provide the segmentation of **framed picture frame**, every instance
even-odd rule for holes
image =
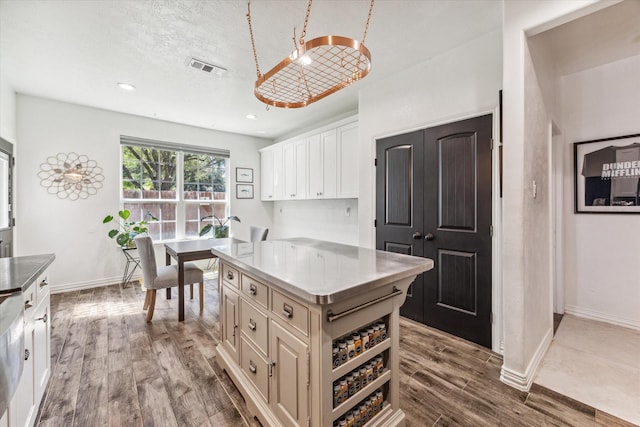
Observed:
[[[254,186],[251,184],[237,184],[236,187],[236,198],[239,199],[253,199],[254,197]]]
[[[236,182],[239,183],[253,183],[253,169],[251,168],[245,168],[237,167],[236,170]]]
[[[574,143],[574,173],[575,213],[636,214],[640,213],[640,134],[634,134],[617,137],[578,142]]]

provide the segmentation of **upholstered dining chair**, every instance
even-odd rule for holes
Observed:
[[[250,241],[253,242],[259,241],[263,241],[267,239],[268,232],[269,230],[268,228],[255,226],[251,225],[253,226],[250,226]]]
[[[155,253],[151,237],[138,235],[134,239],[138,251],[146,293],[143,309],[147,310],[146,322],[150,322],[153,316],[155,306],[156,294],[157,289],[164,289],[178,286],[178,269],[177,265],[163,266],[158,267],[156,262]],[[191,284],[191,291],[193,283],[199,283],[200,310],[200,314],[203,314],[204,300],[204,283],[202,270],[193,263],[188,262],[184,264],[184,284]],[[191,298],[193,298],[193,292],[191,292]]]

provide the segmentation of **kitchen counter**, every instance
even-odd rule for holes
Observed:
[[[25,291],[39,275],[43,273],[46,269],[55,259],[55,254],[44,254],[40,255],[6,258],[0,258],[0,294],[9,294],[18,291]]]
[[[371,291],[403,278],[416,275],[433,268],[433,260],[336,243],[304,238],[288,239],[247,243],[235,243],[230,245],[214,247],[211,251],[223,260],[228,261],[261,279],[271,283],[292,294],[310,303],[323,305],[336,303],[354,296]]]

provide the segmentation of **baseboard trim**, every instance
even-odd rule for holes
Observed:
[[[538,368],[551,343],[553,335],[553,328],[548,329],[536,350],[524,374],[508,368],[503,365],[501,369],[500,380],[504,383],[521,391],[528,392],[532,384]]]
[[[570,305],[565,305],[565,313],[579,317],[604,322],[618,326],[624,327],[636,330],[640,330],[640,321],[623,318],[593,310]]]
[[[76,291],[112,285],[117,284],[121,284],[122,280],[121,276],[116,277],[99,279],[91,281],[52,285],[51,288],[51,292],[52,294],[69,292]],[[137,274],[131,278],[131,282],[135,284],[137,280],[142,278],[142,276]]]

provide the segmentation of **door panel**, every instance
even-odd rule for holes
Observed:
[[[0,257],[13,257],[13,158],[12,154],[13,150],[13,145],[0,137]]]
[[[425,190],[425,206],[435,206],[435,209],[424,209],[424,232],[433,234],[433,240],[425,240],[424,256],[436,260],[434,269],[425,274],[424,323],[485,346],[491,347],[491,175],[491,146],[492,116],[488,115],[431,128],[425,130]]]
[[[439,210],[438,229],[468,230],[473,231],[476,225],[476,215],[475,211],[476,201],[476,184],[475,163],[476,143],[475,134],[466,134],[445,137],[438,141],[438,166],[440,170],[439,179],[439,198],[438,202]]]
[[[413,238],[414,233],[422,231],[422,215],[414,212],[421,213],[423,197],[416,190],[415,182],[420,182],[423,178],[423,171],[420,165],[424,154],[423,131],[382,139],[377,142],[376,191],[377,202],[376,215],[377,220],[376,237],[376,248],[388,251],[419,256],[423,255],[423,240]],[[419,275],[409,288],[406,301],[401,308],[401,315],[422,322],[423,304],[422,275]]]
[[[491,144],[492,116],[488,115],[383,139],[377,141],[376,197],[376,247],[383,250],[426,257],[434,260],[435,268],[417,277],[401,310],[402,315],[483,345],[491,347],[491,198]]]

